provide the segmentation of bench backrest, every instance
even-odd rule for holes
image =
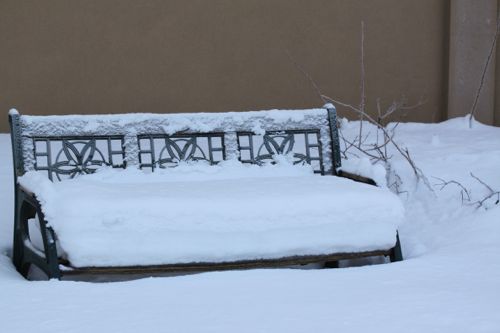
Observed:
[[[52,181],[79,174],[90,173],[100,166],[147,168],[151,170],[174,166],[182,161],[204,160],[211,164],[215,164],[223,160],[237,158],[242,162],[260,164],[278,154],[292,154],[295,163],[312,163],[316,173],[324,174],[335,174],[340,165],[340,158],[336,111],[333,105],[328,104],[323,109],[293,110],[281,110],[215,113],[95,115],[39,116],[20,115],[16,110],[9,112],[15,172],[16,177],[33,170],[45,170]]]

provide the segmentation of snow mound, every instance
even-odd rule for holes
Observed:
[[[276,258],[295,255],[310,255],[388,249],[395,245],[397,227],[403,220],[404,210],[399,198],[388,190],[355,182],[337,177],[314,175],[309,166],[292,166],[282,163],[260,167],[229,161],[216,166],[202,165],[184,165],[152,174],[135,169],[118,170],[106,169],[94,174],[52,184],[42,173],[30,172],[19,179],[21,185],[35,193],[41,202],[46,218],[58,236],[60,245],[74,266],[114,266],[227,261]]]

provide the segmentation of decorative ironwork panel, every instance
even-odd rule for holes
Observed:
[[[315,173],[324,173],[322,154],[322,150],[319,130],[313,129],[309,130],[268,131],[263,135],[257,135],[251,132],[237,132],[240,161],[244,163],[262,164],[267,163],[274,163],[274,155],[291,155],[294,160],[294,164],[309,164],[313,166]]]
[[[177,166],[180,162],[199,161],[205,161],[211,164],[215,164],[225,159],[224,140],[224,133],[204,133],[200,134],[182,134],[168,135],[164,134],[154,135],[138,135],[139,155],[140,168],[150,168],[154,171],[155,168],[165,168]]]
[[[124,140],[122,136],[110,136],[82,137],[75,137],[34,137],[33,140],[35,164],[34,166],[35,170],[46,170],[50,180],[61,180],[65,178],[74,178],[76,175],[93,173],[99,166],[110,166],[118,168],[125,168],[124,144]]]

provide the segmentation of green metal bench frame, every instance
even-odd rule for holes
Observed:
[[[339,260],[373,256],[388,256],[391,262],[403,260],[398,234],[393,248],[374,251],[306,256],[295,256],[262,260],[245,260],[233,262],[201,263],[185,263],[151,266],[89,267],[72,267],[70,262],[61,257],[56,246],[57,236],[45,218],[40,204],[35,195],[19,185],[17,178],[21,176],[28,170],[47,170],[49,179],[56,181],[64,177],[72,177],[77,174],[93,172],[97,166],[106,164],[116,167],[130,167],[126,154],[134,153],[141,168],[169,167],[181,160],[205,159],[213,164],[217,163],[215,153],[222,153],[222,160],[246,150],[250,157],[246,160],[240,157],[241,162],[258,164],[276,154],[292,153],[298,163],[311,163],[316,162],[319,166],[316,172],[326,176],[331,175],[349,178],[359,182],[375,185],[374,180],[340,170],[341,165],[336,110],[332,105],[327,105],[325,114],[328,118],[320,123],[328,128],[321,131],[315,127],[313,120],[302,128],[300,122],[293,122],[282,129],[276,124],[270,124],[258,149],[251,146],[254,133],[240,124],[232,127],[230,132],[224,131],[224,126],[208,133],[193,132],[188,129],[171,135],[160,132],[160,129],[139,133],[130,141],[130,136],[106,132],[58,133],[46,136],[29,129],[29,124],[37,123],[37,118],[33,116],[27,124],[23,122],[23,116],[16,112],[9,113],[13,154],[15,203],[13,251],[12,258],[15,267],[24,277],[28,277],[31,265],[36,266],[50,278],[60,279],[64,276],[73,276],[91,274],[103,275],[110,274],[141,274],[150,275],[162,273],[184,273],[217,270],[242,269],[265,267],[277,267],[320,262],[327,262],[326,267],[335,267]],[[54,164],[43,166],[37,165],[36,158],[41,156],[50,160],[50,150],[41,153],[36,151],[38,142],[49,144],[51,140],[59,140],[64,145]],[[43,242],[43,249],[35,248],[30,239],[28,220],[38,217],[39,228]],[[305,153],[293,153],[294,135],[306,135]],[[163,157],[156,159],[153,144],[155,139],[165,140],[165,145],[162,149]],[[203,152],[197,156],[200,148],[196,146],[196,137],[206,138],[209,149],[208,153]],[[108,143],[108,156],[96,152],[95,143],[98,139]],[[76,148],[75,142],[85,146],[82,150],[93,149],[91,158],[84,161],[83,153]],[[111,147],[111,140],[121,140],[121,151]],[[310,135],[317,135],[317,142],[313,143],[308,142]],[[319,150],[319,156],[314,157],[309,153],[311,149]],[[322,141],[326,136],[329,144],[321,150]],[[140,141],[150,142],[148,148],[141,147]],[[66,154],[68,158],[62,162],[58,161],[61,154]],[[114,163],[113,158],[121,154],[120,163]],[[257,112],[253,112],[252,117],[262,122]],[[214,147],[214,140],[219,140],[222,146]],[[241,143],[243,136],[249,141],[246,145]],[[150,160],[146,161],[141,157],[150,154]],[[232,145],[227,145],[228,138],[234,141]],[[168,115],[154,117],[162,117],[168,121]],[[81,121],[86,116],[79,116]],[[124,142],[126,137],[130,142]],[[57,129],[63,131],[62,126]]]

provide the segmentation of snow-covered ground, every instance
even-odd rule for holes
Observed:
[[[473,177],[471,173],[496,191],[500,190],[500,129],[475,123],[471,130],[465,118],[458,118],[439,124],[400,124],[396,129],[395,140],[408,149],[416,164],[428,178],[434,193],[421,183],[416,184],[406,161],[391,149],[393,167],[401,179],[400,197],[406,208],[406,222],[400,229],[405,261],[397,263],[338,269],[309,270],[279,269],[221,272],[166,278],[149,278],[127,282],[95,283],[60,281],[27,282],[14,269],[9,258],[12,234],[12,175],[9,137],[0,134],[0,253],[0,332],[258,332],[500,332],[500,205],[495,205],[496,197],[486,200],[481,207],[474,203],[488,196],[488,188]],[[343,135],[352,139],[357,133],[359,122],[343,122]],[[366,161],[358,161],[351,158],[346,164],[351,168],[366,169]],[[369,169],[378,180],[383,178],[383,170],[379,167]],[[452,182],[441,190],[441,181],[458,181],[468,192]],[[363,130],[373,138],[375,130],[366,124]]]

